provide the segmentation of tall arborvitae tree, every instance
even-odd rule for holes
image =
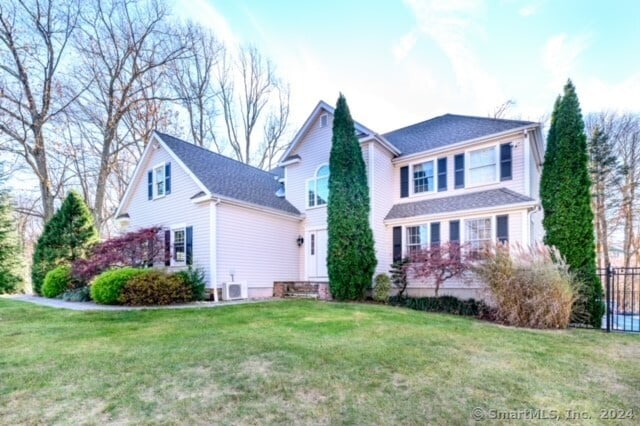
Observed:
[[[370,202],[366,171],[361,149],[355,133],[354,123],[344,96],[340,93],[334,115],[332,145],[330,158],[329,195],[327,210],[328,220],[328,250],[327,261],[331,293],[337,300],[354,300],[363,298],[366,290],[370,287],[376,264],[373,235],[369,222]]]
[[[546,232],[545,244],[557,247],[581,282],[581,297],[575,311],[588,317],[587,322],[595,327],[600,327],[604,311],[602,286],[596,274],[595,265],[594,216],[591,206],[591,181],[589,173],[587,143],[581,111],[575,88],[569,79],[564,88],[564,94],[556,100],[552,116],[541,180],[540,195],[544,212],[543,226]]]
[[[22,278],[20,269],[22,265],[22,250],[20,246],[16,231],[16,222],[9,195],[6,190],[0,187],[0,294],[5,293],[12,293],[18,290],[22,282]]]
[[[36,245],[33,257],[32,276],[32,285],[35,293],[40,294],[41,287],[47,272],[62,264],[67,264],[85,256],[92,245],[98,242],[98,233],[94,224],[93,218],[86,204],[80,195],[74,191],[71,191],[60,208],[46,225],[43,232]]]

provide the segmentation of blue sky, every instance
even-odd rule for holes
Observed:
[[[600,1],[586,0],[458,0],[442,1],[412,0],[274,1],[244,0],[176,0],[178,14],[211,26],[228,45],[251,43],[272,59],[280,76],[291,84],[291,126],[298,128],[320,98],[334,104],[340,90],[346,95],[354,118],[376,131],[383,132],[449,112],[485,116],[508,98],[516,101],[511,114],[524,119],[537,120],[549,112],[567,77],[573,78],[584,112],[611,109],[640,111],[640,2],[623,0]]]

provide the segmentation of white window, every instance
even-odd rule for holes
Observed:
[[[484,246],[492,241],[492,221],[490,217],[488,218],[482,218],[465,220],[465,236],[466,241],[469,245],[472,252],[476,252],[483,248]]]
[[[322,165],[317,171],[315,177],[308,181],[308,207],[313,207],[326,205],[328,201],[329,190],[328,185],[330,171],[328,165]]]
[[[420,250],[427,248],[428,244],[428,227],[425,223],[425,225],[412,226],[406,227],[406,255],[410,256]]]
[[[319,127],[322,128],[326,127],[328,123],[328,115],[326,114],[322,114],[320,117]]]
[[[166,165],[162,164],[157,166],[153,169],[153,177],[155,192],[155,197],[161,197],[165,195],[165,166]]]
[[[434,191],[435,187],[434,161],[429,161],[419,164],[413,165],[413,175],[414,193],[429,192]]]
[[[469,185],[476,185],[495,182],[497,179],[496,147],[490,147],[469,152]]]
[[[185,229],[183,228],[181,229],[173,229],[173,244],[174,254],[173,258],[176,263],[186,263],[186,240]]]

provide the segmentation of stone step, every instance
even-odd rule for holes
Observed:
[[[297,292],[288,292],[284,294],[285,299],[286,298],[302,298],[317,299],[319,294],[315,293]]]

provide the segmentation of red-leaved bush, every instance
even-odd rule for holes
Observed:
[[[440,287],[447,280],[462,275],[469,267],[469,263],[466,257],[468,256],[466,248],[457,243],[451,242],[441,244],[432,246],[415,252],[409,256],[409,263],[406,263],[405,267],[411,278],[427,280],[432,279],[435,286],[435,295],[437,298]]]
[[[112,267],[143,267],[156,262],[164,262],[165,258],[163,237],[160,227],[149,227],[130,232],[118,237],[107,240],[95,246],[89,255],[88,259],[80,259],[75,261],[72,266],[72,274],[75,279],[87,284],[92,278]]]

